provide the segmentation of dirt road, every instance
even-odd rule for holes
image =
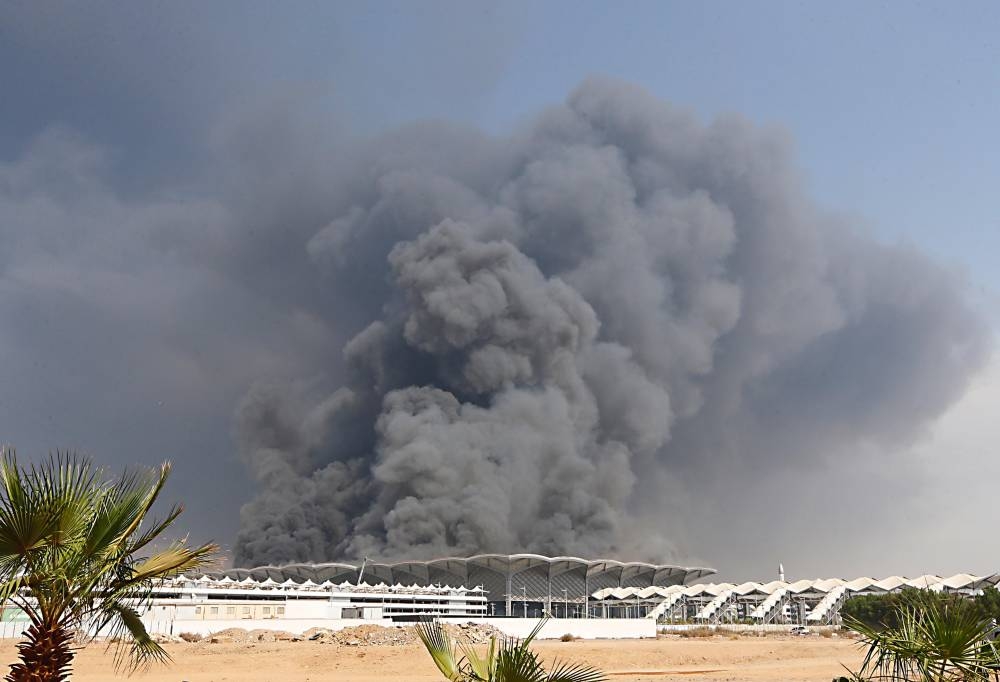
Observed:
[[[671,637],[654,640],[541,642],[534,647],[548,660],[555,657],[591,664],[607,672],[612,682],[664,682],[683,679],[690,682],[729,681],[777,682],[786,680],[828,682],[842,672],[841,662],[855,667],[861,658],[854,643],[847,639],[812,637],[726,638],[684,639]],[[165,645],[174,662],[128,678],[140,682],[372,682],[379,680],[431,681],[441,679],[425,651],[418,645],[394,646],[342,646],[305,641],[244,644],[174,643]],[[78,653],[73,682],[105,682],[115,678],[111,657],[101,646],[91,646]],[[14,641],[2,643],[4,665],[15,659]]]

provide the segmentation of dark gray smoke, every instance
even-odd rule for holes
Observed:
[[[259,494],[243,508],[236,564],[519,551],[659,559],[678,556],[673,515],[693,500],[710,505],[712,494],[739,496],[742,485],[771,472],[809,469],[857,449],[905,444],[956,399],[990,352],[988,329],[966,303],[960,280],[915,252],[878,244],[817,209],[804,194],[784,136],[730,116],[707,125],[622,82],[592,80],[514,135],[498,138],[445,126],[421,124],[384,137],[350,156],[351,175],[330,182],[328,222],[300,243],[324,282],[323,313],[331,327],[359,330],[342,348],[347,377],[340,386],[325,386],[340,370],[324,365],[297,384],[258,384],[237,411],[237,435],[244,458],[259,483]]]

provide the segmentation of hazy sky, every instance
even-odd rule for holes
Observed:
[[[180,465],[169,493],[185,500],[187,530],[230,543],[239,526],[238,509],[255,489],[234,446],[232,419],[237,403],[255,380],[303,378],[318,359],[339,357],[340,345],[358,330],[356,321],[318,317],[299,301],[324,302],[316,281],[283,275],[304,266],[283,237],[317,230],[333,217],[325,214],[349,142],[423,119],[441,119],[503,135],[515,130],[594,74],[624,78],[706,121],[730,112],[789,133],[807,191],[822,207],[885,242],[910,244],[966,280],[970,304],[995,327],[999,319],[1000,205],[995,186],[1000,173],[1000,7],[996,3],[602,2],[455,3],[213,2],[47,4],[0,0],[0,313],[0,438],[32,456],[60,446],[83,449],[114,465],[174,458]],[[898,501],[845,500],[813,472],[807,483],[830,505],[802,513],[779,502],[750,519],[729,508],[694,528],[690,554],[734,577],[758,577],[781,559],[792,576],[1000,570],[1000,551],[980,540],[991,522],[1000,372],[993,360],[951,409],[881,461],[900,467]],[[712,523],[742,524],[744,547],[711,548]],[[807,482],[774,480],[774,494]],[[862,524],[868,503],[882,522]],[[780,529],[779,538],[765,539],[767,523]]]

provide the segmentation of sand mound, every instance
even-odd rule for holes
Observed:
[[[346,646],[402,646],[418,643],[419,639],[413,626],[386,627],[374,625],[361,625],[337,631],[332,631],[320,628],[314,628],[303,634],[303,639]],[[491,637],[501,637],[502,633],[493,626],[477,624],[446,624],[445,629],[454,639],[463,639],[473,644],[489,643]]]
[[[224,643],[236,643],[240,644],[262,642],[291,641],[301,641],[302,637],[287,632],[256,629],[249,631],[237,628],[229,628],[212,634],[203,640],[213,644]]]
[[[412,627],[384,627],[372,625],[363,625],[336,631],[332,631],[319,628],[315,628],[304,633],[304,638],[312,641],[347,646],[400,646],[415,643],[418,639]]]
[[[262,642],[297,641],[311,641],[342,646],[403,646],[420,643],[413,625],[388,627],[366,624],[335,631],[323,628],[311,628],[299,636],[283,631],[259,630],[247,630],[236,628],[225,629],[200,639],[202,644],[248,644]],[[476,645],[488,643],[493,636],[499,638],[504,635],[492,625],[464,623],[460,624],[446,624],[445,629],[453,639],[460,639]],[[194,637],[183,634],[179,636],[158,636],[161,642],[199,641]]]
[[[453,638],[461,638],[473,644],[483,644],[488,643],[493,638],[501,639],[505,635],[492,625],[480,624],[464,623],[455,625],[448,624],[444,627]]]

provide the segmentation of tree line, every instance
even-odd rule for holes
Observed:
[[[971,610],[982,620],[996,619],[1000,623],[1000,590],[992,586],[986,586],[980,594],[970,596],[905,587],[902,591],[880,595],[862,595],[849,598],[841,609],[841,615],[846,620],[853,620],[864,624],[872,628],[895,628],[899,626],[900,615],[908,610],[926,611],[930,606],[946,606],[960,600],[971,604]]]

